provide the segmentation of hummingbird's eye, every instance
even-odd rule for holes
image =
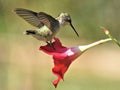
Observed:
[[[66,20],[64,21],[71,22],[71,19],[70,18],[66,18]]]

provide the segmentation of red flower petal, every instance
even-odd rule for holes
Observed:
[[[64,77],[64,75],[68,68],[72,62],[73,61],[79,56],[80,56],[81,52],[79,48],[77,47],[73,47],[69,48],[62,46],[62,45],[59,39],[57,38],[54,39],[56,40],[52,43],[53,47],[49,45],[39,47],[41,48],[39,49],[46,53],[53,56],[54,64],[54,68],[53,66],[52,72],[58,77],[57,79],[53,81],[53,84],[56,88],[58,84],[61,78],[62,80]]]

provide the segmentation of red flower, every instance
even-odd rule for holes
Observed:
[[[68,48],[63,46],[62,45],[59,39],[57,38],[54,39],[56,40],[52,43],[53,47],[49,46],[51,45],[41,46],[40,49],[41,50],[46,53],[53,56],[54,63],[54,67],[52,68],[52,72],[58,77],[57,79],[53,81],[53,84],[56,88],[58,84],[61,79],[64,80],[64,75],[70,65],[77,57],[81,55],[82,51],[78,48],[80,47],[72,47]]]
[[[39,49],[46,53],[53,56],[54,64],[54,68],[53,66],[52,72],[58,77],[57,79],[53,81],[53,84],[56,88],[58,84],[61,79],[63,80],[64,79],[64,75],[71,63],[84,52],[90,48],[94,46],[102,44],[108,41],[109,41],[113,40],[111,38],[103,39],[87,45],[82,46],[70,47],[70,48],[63,46],[62,45],[59,39],[58,38],[54,38],[55,41],[52,43],[53,47],[49,45],[39,47],[41,48]]]

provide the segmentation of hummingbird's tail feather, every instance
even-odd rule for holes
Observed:
[[[36,31],[34,30],[27,30],[23,33],[27,35],[33,34],[36,34]]]

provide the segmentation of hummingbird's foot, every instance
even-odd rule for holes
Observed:
[[[52,47],[55,51],[56,49],[54,47],[54,46],[51,41],[50,42],[46,42],[48,46]]]

